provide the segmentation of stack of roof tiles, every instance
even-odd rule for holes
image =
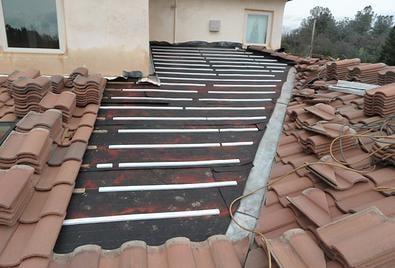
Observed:
[[[64,80],[64,83],[65,87],[70,88],[74,87],[73,86],[73,82],[77,76],[88,76],[89,72],[87,68],[83,67],[79,67],[75,69],[74,69],[70,75],[69,76],[69,77]]]
[[[49,109],[42,113],[31,111],[16,124],[16,131],[22,133],[30,132],[33,128],[41,128],[48,129],[50,138],[57,143],[60,144],[63,137],[64,131],[62,124],[62,111],[55,109]]]
[[[378,84],[380,85],[384,85],[392,83],[395,83],[395,69],[394,65],[383,70],[378,73]]]
[[[3,180],[3,173],[0,171],[0,267],[47,267],[53,254],[53,249],[65,217],[68,204],[73,192],[75,180],[78,174],[86,147],[94,126],[99,106],[92,104],[85,107],[80,107],[75,109],[68,123],[62,123],[62,112],[56,109],[49,109],[42,113],[31,111],[17,123],[16,130],[10,133],[0,148],[0,168],[10,168],[7,174],[7,180]],[[35,172],[27,182],[20,180],[16,174],[9,174],[20,167],[14,164],[28,165],[31,173]],[[29,198],[29,188],[32,193]],[[56,141],[53,145],[52,140]]]
[[[303,88],[305,84],[320,77],[324,76],[325,70],[325,66],[324,64],[328,61],[324,60],[320,60],[315,58],[310,58],[312,59],[305,59],[305,60],[298,63],[295,67],[298,72],[296,75],[297,82],[296,80],[295,88],[299,89]]]
[[[49,109],[57,109],[61,111],[62,113],[63,122],[67,124],[71,119],[72,115],[74,112],[76,108],[76,95],[72,92],[64,91],[63,93],[57,94],[50,92],[47,93],[40,103],[40,110],[43,112]]]
[[[40,71],[38,70],[33,69],[29,69],[25,71],[15,71],[8,76],[6,81],[5,86],[11,91],[13,82],[20,78],[29,78],[33,79],[39,77],[40,75]]]
[[[60,94],[64,90],[65,84],[65,80],[63,76],[60,75],[56,75],[51,77],[51,89],[53,93]]]
[[[21,133],[13,130],[0,147],[0,168],[9,168],[17,164],[24,164],[29,165],[35,168],[35,172],[40,174],[47,160],[51,150],[52,138],[51,140],[49,130],[42,128],[35,128],[26,133]]]
[[[306,129],[319,135],[303,135],[299,136],[301,145],[305,150],[307,152],[312,152],[319,157],[325,156],[330,153],[330,147],[333,140],[341,135],[348,135],[357,133],[352,129],[344,125],[333,123],[317,123],[313,125],[306,128]],[[350,137],[345,137],[340,140],[335,141],[332,146],[332,151],[336,153],[342,150],[352,148],[356,143],[354,139]]]
[[[89,104],[100,104],[104,88],[106,84],[106,80],[100,75],[96,74],[94,75],[84,76],[80,75],[76,77],[73,81],[73,91],[77,97],[77,107],[83,107]]]
[[[13,100],[9,91],[6,87],[7,77],[0,77],[0,121],[15,121],[16,117],[14,113],[14,100]]]
[[[374,155],[378,161],[383,160],[387,161],[386,162],[395,166],[395,135],[389,135],[391,136],[380,138],[378,138],[374,143],[372,147],[372,149],[375,153]]]
[[[18,117],[22,117],[30,111],[40,111],[39,104],[41,100],[44,96],[50,89],[50,80],[45,77],[38,77],[33,79],[31,78],[21,77],[16,80],[12,82],[11,90],[14,101],[15,109],[15,113]]]
[[[34,170],[32,167],[23,165],[16,165],[7,170],[0,170],[0,225],[6,225],[10,226],[14,225],[21,215],[29,202],[32,196],[33,192],[33,176]]]
[[[360,82],[365,83],[374,84],[378,84],[379,72],[383,70],[387,67],[387,65],[383,63],[377,63],[373,64],[366,63],[351,67],[348,67],[348,71],[347,80]]]
[[[347,76],[348,72],[348,67],[352,67],[360,64],[361,60],[359,58],[356,58],[352,59],[348,59],[330,62],[326,64],[326,79],[329,80],[345,80]]]
[[[364,110],[365,114],[370,116],[375,115],[379,115],[383,117],[391,115],[395,113],[395,82],[372,90],[367,91],[364,98]]]
[[[364,113],[364,106],[368,105],[362,96],[329,91],[327,85],[332,81],[317,81],[301,87],[296,84],[292,101],[289,105],[275,160],[269,180],[269,184],[256,229],[266,237],[267,245],[258,234],[255,241],[267,252],[268,246],[273,260],[280,268],[301,267],[395,267],[395,261],[395,204],[395,169],[394,165],[395,147],[391,117],[369,116]],[[317,142],[326,139],[332,140],[336,136],[355,133],[383,136],[383,138],[366,139],[353,137],[351,140],[352,146],[347,146],[347,140],[343,136],[339,152],[334,144],[333,156],[318,151],[308,150],[304,144],[309,140]]]

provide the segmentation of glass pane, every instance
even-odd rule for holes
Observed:
[[[248,14],[247,21],[246,41],[247,43],[260,44],[265,44],[266,42],[267,31],[268,23],[268,15],[252,14]]]
[[[56,0],[2,0],[3,11],[5,23],[8,47],[17,48],[40,48],[59,49],[58,31],[58,27],[56,7]]]

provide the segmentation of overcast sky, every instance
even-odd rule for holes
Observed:
[[[309,12],[313,7],[318,6],[328,7],[337,20],[344,17],[354,17],[357,11],[362,10],[366,6],[371,5],[375,13],[383,15],[395,15],[395,0],[292,0],[286,4],[284,20],[284,30],[287,31],[297,28],[300,24],[303,18],[309,16]]]

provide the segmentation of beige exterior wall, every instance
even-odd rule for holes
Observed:
[[[76,67],[85,65],[91,72],[100,73],[107,76],[116,76],[121,75],[123,70],[140,70],[146,75],[149,70],[149,7],[148,0],[61,0],[64,19],[64,38],[65,50],[64,54],[12,53],[4,51],[4,42],[0,40],[0,73],[10,73],[16,69],[35,68],[40,69],[42,74],[68,74]]]
[[[270,39],[268,47],[276,49],[281,47],[282,23],[285,4],[287,0],[150,0],[150,40],[174,42],[197,41],[195,40],[212,42],[217,41],[229,41],[242,43],[244,38],[245,24],[245,10],[249,10],[268,11],[272,13],[272,20],[271,29],[269,29]],[[209,32],[209,19],[221,20],[221,28],[220,32],[214,33]],[[176,23],[174,23],[174,12],[176,12]],[[175,41],[174,38],[174,27],[175,29]]]

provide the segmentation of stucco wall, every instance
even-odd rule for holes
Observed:
[[[63,55],[4,52],[2,43],[0,43],[0,73],[8,73],[16,69],[33,68],[40,69],[43,74],[67,74],[77,66],[87,66],[91,72],[96,72],[108,76],[114,76],[121,75],[123,70],[139,70],[148,75],[149,67],[149,37],[148,0],[62,0],[64,19],[65,41],[65,51]]]
[[[187,0],[177,0],[175,42],[181,42],[199,40],[207,41],[211,42],[216,41],[224,41],[243,42],[245,23],[245,9],[256,10],[269,11],[273,13],[272,22],[271,37],[268,46],[272,48],[279,48],[281,44],[282,24],[284,8],[286,0]],[[150,40],[174,42],[174,8],[171,7],[175,4],[175,0],[150,0]],[[217,33],[213,33],[209,32],[209,19],[216,19],[221,20],[221,31]]]

